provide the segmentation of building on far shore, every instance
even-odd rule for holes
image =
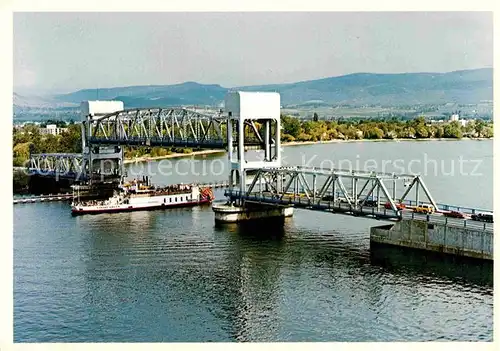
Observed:
[[[456,121],[457,122],[463,127],[464,127],[469,123],[475,119],[461,119],[459,114],[456,113],[451,115],[446,119],[432,119],[434,118],[429,119],[430,124],[427,125],[437,124],[439,124]]]
[[[464,127],[471,121],[468,119],[460,119],[460,115],[456,113],[454,114],[452,114],[449,119],[450,122],[457,121],[463,127]]]
[[[54,124],[49,124],[51,125],[47,125],[46,128],[40,128],[40,134],[45,135],[50,134],[54,135],[58,135],[62,133],[68,129],[66,128],[59,128]]]

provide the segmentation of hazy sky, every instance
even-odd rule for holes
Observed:
[[[293,82],[360,72],[444,72],[470,68],[493,67],[493,17],[491,13],[469,12],[418,13],[414,12],[367,12],[363,13],[324,12],[318,13],[14,13],[14,90],[20,91],[28,89],[63,92],[86,88],[158,84],[170,84],[192,81],[229,87],[273,83]]]

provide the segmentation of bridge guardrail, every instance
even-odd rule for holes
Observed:
[[[450,211],[454,211],[461,212],[467,214],[483,213],[485,212],[489,213],[494,211],[491,210],[475,208],[464,206],[459,206],[447,204],[440,203],[436,203],[439,210]],[[405,200],[400,202],[408,206],[417,206],[417,202],[414,200]],[[336,195],[338,198],[343,196],[341,192],[337,190]],[[377,197],[370,197],[367,199],[377,201]],[[422,204],[427,203],[423,201],[419,201],[418,204]],[[381,203],[385,203],[385,200],[381,200]],[[399,199],[393,199],[397,202]]]
[[[387,209],[384,207],[380,210],[375,207],[370,206],[356,207],[343,203],[334,204],[333,202],[323,201],[319,199],[314,202],[312,200],[299,197],[293,201],[291,197],[285,198],[281,198],[271,194],[267,194],[263,192],[262,194],[243,194],[243,199],[270,203],[288,204],[303,208],[312,208],[320,210],[336,212],[349,213],[355,216],[363,216],[396,220],[401,219],[410,219],[426,221],[430,224],[441,224],[452,227],[468,228],[482,231],[493,232],[493,223],[481,222],[465,218],[464,219],[448,217],[441,214],[425,214],[417,213],[411,210],[404,210],[396,212],[391,209]],[[224,195],[235,198],[239,198],[241,194],[239,190],[226,190]]]
[[[375,218],[398,219],[400,218],[400,211],[396,212],[391,209],[386,209],[385,207],[379,210],[377,208],[368,206],[360,207],[356,207],[346,204],[341,203],[337,205],[332,202],[317,200],[315,203],[310,200],[302,200],[299,196],[298,200],[293,200],[290,198],[281,198],[263,193],[261,197],[259,194],[251,193],[253,194],[244,194],[243,197],[246,200],[258,201],[268,203],[284,204],[284,205],[288,204],[303,208],[312,208],[320,210],[335,212],[350,213],[355,216],[370,216]],[[225,196],[236,197],[234,198],[240,197],[240,191],[234,191],[225,190]]]
[[[439,214],[422,214],[416,213],[412,211],[403,211],[402,216],[403,219],[413,219],[425,221],[431,224],[442,224],[446,226],[454,227],[467,228],[484,231],[493,232],[493,223],[475,221],[470,219],[464,219],[447,217]]]

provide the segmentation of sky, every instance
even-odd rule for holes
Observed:
[[[174,84],[191,81],[207,84],[219,84],[224,87],[296,82],[360,72],[385,73],[420,72],[444,72],[493,66],[493,14],[486,12],[371,12],[209,13],[77,13],[14,13],[14,92],[58,93],[69,92],[81,89],[139,85]]]

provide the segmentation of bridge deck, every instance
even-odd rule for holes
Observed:
[[[362,206],[354,207],[346,203],[317,200],[313,202],[309,199],[302,197],[295,197],[286,194],[281,198],[269,193],[264,192],[261,194],[252,193],[241,196],[245,200],[269,204],[292,205],[297,208],[341,214],[359,217],[364,217],[381,220],[398,221],[402,219],[410,219],[426,221],[430,224],[442,224],[453,227],[463,227],[491,232],[493,232],[493,223],[489,223],[476,221],[469,218],[453,218],[444,216],[443,213],[426,214],[416,213],[409,209],[396,212],[391,209],[387,209],[382,205],[381,207],[371,206]],[[232,199],[240,198],[239,191],[234,191],[226,190],[224,195]],[[473,214],[481,211],[470,209]],[[449,205],[442,205],[451,208],[455,208],[455,206]]]

